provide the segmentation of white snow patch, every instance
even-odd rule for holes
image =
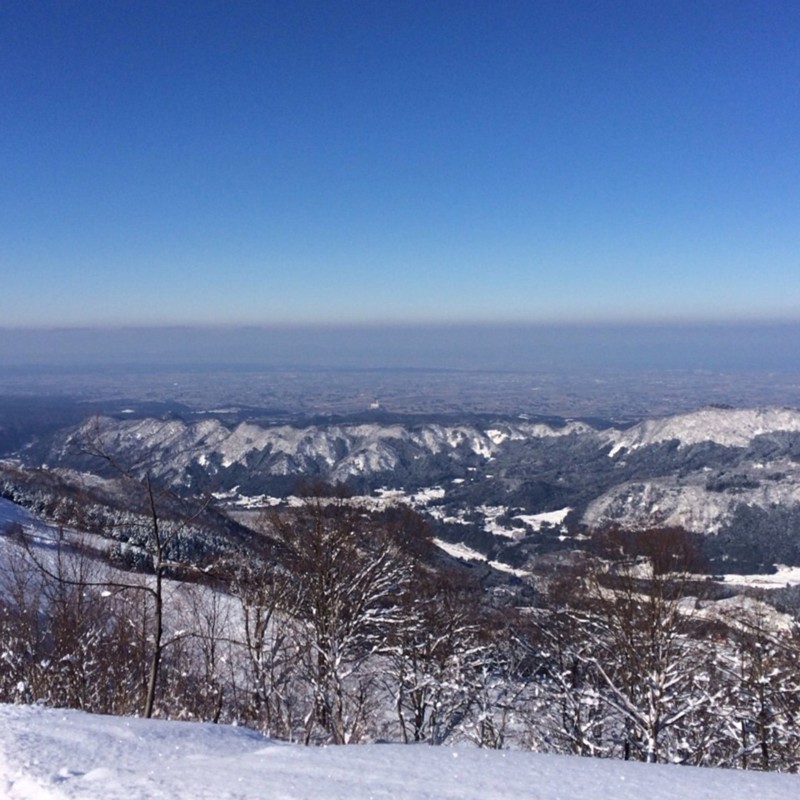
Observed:
[[[798,776],[792,775],[639,763],[501,750],[382,744],[318,748],[278,743],[246,729],[220,725],[93,715],[78,711],[19,706],[0,706],[0,793],[12,800],[99,798],[106,800],[152,800],[156,798],[226,800],[311,800],[391,800],[509,800],[534,796],[539,800],[698,800],[710,798],[757,798],[761,800],[783,800],[797,795]]]
[[[573,509],[570,507],[566,507],[555,511],[541,513],[532,515],[515,515],[514,519],[519,519],[525,524],[529,526],[535,531],[539,531],[544,524],[555,526],[561,525],[569,513]]]
[[[452,543],[436,538],[431,541],[438,547],[453,557],[469,561],[486,561],[486,556],[462,543]]]
[[[484,530],[495,535],[516,540],[524,537],[526,533],[525,528],[507,528],[498,523],[497,519],[509,510],[503,506],[494,506],[482,505],[475,509],[485,517]]]
[[[487,459],[491,460],[493,451],[490,443],[481,437],[475,436],[471,443],[471,448],[475,454]]]
[[[800,584],[800,567],[791,567],[783,565],[775,565],[777,570],[776,574],[753,574],[749,575],[733,574],[727,574],[723,576],[724,582],[736,585],[770,589],[792,586]]]
[[[438,486],[420,490],[412,495],[412,501],[417,504],[424,505],[432,501],[444,498],[445,494],[445,490]]]
[[[509,435],[507,432],[495,429],[490,429],[486,431],[486,435],[490,438],[493,444],[498,445],[509,439]]]
[[[529,571],[518,569],[499,561],[488,561],[489,565],[495,569],[521,578],[532,575]]]

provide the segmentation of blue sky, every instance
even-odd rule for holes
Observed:
[[[800,320],[800,4],[793,2],[649,2],[416,0],[246,2],[81,0],[76,2],[13,0],[0,4],[0,326],[373,324]]]

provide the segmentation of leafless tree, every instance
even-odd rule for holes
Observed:
[[[788,630],[774,623],[775,612],[754,597],[732,621],[727,644],[722,653],[728,679],[729,692],[724,710],[725,729],[728,736],[730,757],[729,765],[752,769],[795,772],[800,768],[800,677],[796,668],[800,657],[800,632],[795,628]]]
[[[305,722],[305,742],[311,741],[315,727],[321,729],[330,741],[337,744],[358,741],[364,734],[374,696],[375,677],[368,668],[385,648],[390,632],[399,622],[399,603],[410,576],[410,561],[399,542],[343,498],[308,497],[298,512],[275,519],[275,525],[289,551],[286,560],[295,580],[296,612],[302,627],[304,650],[304,673],[311,692],[311,701]]]
[[[227,585],[239,604],[241,633],[236,643],[244,654],[243,679],[244,700],[240,703],[242,717],[269,735],[292,740],[297,730],[296,718],[300,713],[301,700],[298,689],[298,666],[301,661],[301,631],[298,619],[299,594],[293,575],[262,552],[240,557],[227,567]]]
[[[480,588],[466,579],[464,575],[445,572],[433,573],[423,567],[415,571],[414,592],[404,597],[400,615],[400,624],[395,627],[390,643],[387,674],[403,741],[427,741],[432,744],[440,744],[447,740],[464,719],[477,691],[475,678],[486,656],[487,646],[481,638],[478,610]]]
[[[705,684],[704,654],[691,636],[693,599],[688,591],[695,564],[695,555],[689,537],[682,530],[658,529],[631,534],[617,531],[609,533],[607,543],[617,557],[609,570],[592,570],[587,576],[586,589],[592,600],[593,612],[584,631],[592,641],[592,652],[581,657],[596,669],[604,684],[603,699],[623,717],[627,733],[623,743],[624,757],[637,756],[648,762],[659,761],[666,731],[714,701],[714,689]]]
[[[602,698],[605,684],[593,662],[597,637],[602,635],[593,619],[593,605],[588,592],[583,591],[585,576],[567,571],[562,579],[551,582],[540,606],[520,615],[514,627],[513,634],[527,655],[524,668],[529,690],[523,710],[527,725],[527,745],[533,749],[586,756],[606,756],[610,754],[613,740],[618,734],[619,717]]]
[[[64,591],[69,587],[101,592],[107,597],[119,598],[128,594],[138,594],[147,599],[141,607],[140,628],[146,638],[147,666],[142,713],[147,719],[153,715],[165,649],[178,643],[186,635],[184,631],[168,635],[165,629],[166,580],[169,575],[196,572],[194,565],[174,556],[181,533],[197,519],[205,506],[196,506],[191,510],[170,492],[154,482],[148,470],[120,463],[106,440],[99,418],[85,429],[79,445],[84,456],[98,460],[111,470],[128,496],[129,502],[138,507],[140,513],[129,515],[128,534],[143,546],[141,563],[148,576],[129,576],[120,571],[95,579],[67,575],[46,560],[40,559],[29,546],[28,552],[40,571]],[[181,508],[183,513],[176,516],[175,507]]]

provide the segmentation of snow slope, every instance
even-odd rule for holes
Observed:
[[[730,447],[745,447],[756,437],[765,433],[779,431],[800,432],[800,410],[784,408],[740,409],[724,409],[711,407],[684,414],[646,420],[622,432],[609,431],[609,438],[614,444],[608,455],[612,457],[624,450],[632,450],[666,441],[677,440],[684,447],[702,442],[711,442]]]
[[[406,800],[501,800],[520,797],[541,800],[707,800],[711,798],[777,800],[798,796],[800,780],[797,776],[644,764],[519,752],[406,745],[375,745],[311,748],[274,742],[248,730],[205,724],[110,717],[36,707],[0,706],[0,795],[11,800],[57,800],[65,798],[96,798],[106,800],[145,800],[151,798],[229,800],[253,798],[351,800],[402,798]]]
[[[0,496],[0,531],[4,531],[10,526],[19,525],[28,530],[37,530],[47,526],[32,514],[18,505]]]

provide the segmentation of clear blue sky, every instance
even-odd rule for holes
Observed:
[[[0,14],[0,326],[325,323],[800,319],[800,3],[684,0],[614,2],[426,0],[223,2],[168,0],[6,0]]]

